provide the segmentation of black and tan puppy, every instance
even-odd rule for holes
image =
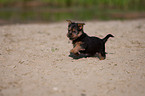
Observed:
[[[100,60],[104,60],[106,58],[105,49],[105,44],[109,37],[114,37],[113,35],[109,34],[105,37],[106,38],[101,39],[97,37],[92,37],[88,36],[85,32],[84,34],[83,27],[83,25],[86,25],[83,23],[77,23],[70,21],[72,20],[67,20],[68,24],[68,30],[67,37],[71,40],[72,40],[73,45],[73,49],[71,49],[70,53],[72,53],[76,55],[79,55],[80,53],[87,54],[90,56],[94,56],[97,53],[99,57]]]

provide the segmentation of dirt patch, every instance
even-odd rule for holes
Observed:
[[[85,58],[75,59],[69,56],[69,52],[72,47],[71,43],[66,36],[67,30],[67,22],[56,23],[52,24],[26,24],[8,25],[0,26],[0,96],[144,96],[145,94],[145,63],[144,65],[145,59],[145,19],[140,20],[122,21],[112,21],[102,22],[98,21],[90,22],[85,22],[84,30],[88,35],[97,36],[101,38],[105,36],[109,33],[113,34],[115,37],[108,40],[106,44],[106,48],[107,56],[105,60],[100,60],[96,57],[89,57]]]

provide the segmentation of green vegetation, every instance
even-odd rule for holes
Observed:
[[[67,19],[86,20],[99,19],[103,20],[116,19],[124,19],[124,17],[122,16],[114,16],[114,14],[124,14],[132,12],[137,12],[137,14],[139,14],[145,12],[145,0],[0,0],[0,19],[14,21],[14,22],[19,21],[23,22],[26,21],[58,21]]]
[[[88,7],[97,6],[97,8],[114,8],[126,10],[129,9],[134,9],[138,10],[136,9],[140,10],[145,8],[145,0],[0,0],[0,5],[11,5],[11,4],[20,2],[24,3],[33,2],[31,1],[35,2],[39,2],[44,3],[56,7],[70,7],[75,6]]]

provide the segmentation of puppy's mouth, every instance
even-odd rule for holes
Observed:
[[[75,40],[75,38],[69,37],[70,40]]]
[[[70,40],[74,40],[76,39],[72,37],[67,35],[67,36]]]
[[[77,39],[79,37],[75,36],[70,36],[68,33],[67,36],[71,41],[72,39],[72,41]]]

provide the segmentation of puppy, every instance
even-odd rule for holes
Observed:
[[[71,40],[73,45],[73,49],[70,50],[70,53],[72,53],[78,56],[78,55],[82,53],[84,54],[88,54],[90,56],[94,56],[97,52],[100,60],[104,60],[106,58],[105,49],[105,44],[109,37],[114,37],[113,35],[109,34],[105,37],[106,38],[101,39],[97,37],[89,36],[83,31],[83,25],[85,25],[85,23],[77,23],[73,22],[70,20],[66,20],[68,23],[68,30],[67,37]]]

